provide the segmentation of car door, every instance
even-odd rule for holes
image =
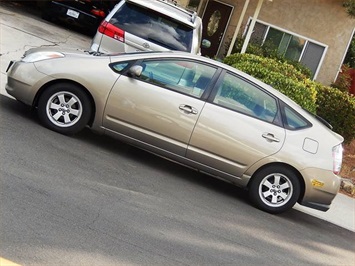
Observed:
[[[132,77],[128,72],[120,76],[114,86],[108,98],[107,104],[104,115],[103,126],[113,132],[124,135],[138,142],[146,147],[157,147],[162,150],[171,152],[178,155],[185,156],[187,145],[190,139],[192,131],[200,114],[206,102],[202,98],[216,72],[216,68],[192,60],[166,59],[161,59],[157,60],[146,60],[136,63],[144,69],[139,76]],[[122,63],[117,63],[110,66],[114,69],[118,69],[122,68]]]
[[[231,73],[226,73],[222,81],[218,83],[214,94],[212,94],[210,102],[206,104],[198,120],[190,141],[187,153],[187,157],[223,173],[239,177],[253,164],[259,160],[280,150],[285,140],[285,129],[279,125],[281,120],[277,99],[259,87],[240,77]]]

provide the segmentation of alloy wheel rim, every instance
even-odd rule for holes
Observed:
[[[65,91],[61,91],[56,93],[51,96],[47,102],[46,108],[48,117],[51,122],[55,125],[61,127],[68,127],[72,126],[77,123],[80,119],[82,115],[82,104],[79,98],[74,94],[70,92]]]
[[[261,200],[267,205],[271,207],[280,207],[285,205],[291,199],[294,189],[291,180],[285,175],[278,173],[274,173],[264,177],[259,186],[259,195]]]

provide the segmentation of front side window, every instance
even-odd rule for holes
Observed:
[[[129,65],[129,62],[118,62],[116,63],[110,64],[110,66],[115,72],[120,73]]]
[[[213,101],[213,103],[239,112],[248,115],[268,122],[272,122],[276,119],[277,115],[277,103],[275,99],[271,96],[254,85],[239,77],[227,73],[224,77],[222,82],[219,87],[216,95]]]
[[[183,24],[171,18],[157,12],[129,3],[125,3],[116,13],[111,19],[110,23],[123,30],[151,42],[169,49],[170,50],[177,50],[190,52],[191,50],[193,35],[193,28]]]
[[[142,62],[143,71],[139,79],[140,79],[159,86],[185,94],[200,98],[205,90],[207,89],[216,71],[216,68],[193,61],[173,59],[165,59],[163,60],[147,60]]]

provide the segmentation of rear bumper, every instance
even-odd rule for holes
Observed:
[[[322,211],[327,211],[330,207],[331,203],[338,192],[340,187],[341,179],[331,171],[327,170],[320,169],[314,168],[308,168],[301,171],[302,176],[304,177],[305,183],[305,190],[304,197],[298,202],[302,205],[316,209]]]
[[[45,13],[44,16],[53,19],[57,19],[65,22],[66,23],[73,25],[77,27],[89,29],[94,30],[96,30],[102,19],[102,18],[95,17],[97,16],[91,14],[75,8],[55,1],[51,1],[51,3],[42,11]],[[72,10],[79,13],[78,19],[67,14],[68,10]]]

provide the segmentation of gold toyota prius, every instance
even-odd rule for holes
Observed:
[[[326,123],[303,109],[280,92],[242,72],[217,61],[183,52],[146,52],[112,55],[74,50],[31,49],[20,60],[11,62],[7,70],[7,92],[18,100],[35,108],[43,125],[59,133],[69,135],[76,133],[88,126],[97,133],[106,134],[159,155],[217,177],[248,190],[251,201],[256,207],[270,213],[280,213],[292,208],[296,202],[309,207],[324,211],[328,210],[332,201],[339,189],[340,179],[337,175],[341,168],[343,138],[332,131]]]

